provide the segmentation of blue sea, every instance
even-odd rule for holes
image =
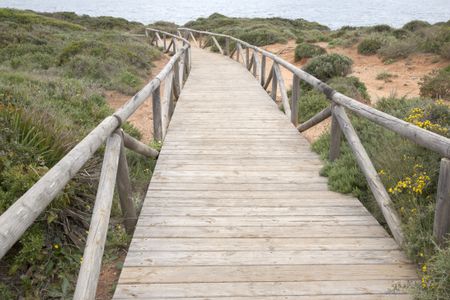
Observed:
[[[0,0],[0,7],[27,9],[44,12],[68,11],[95,16],[103,15],[121,17],[146,24],[161,20],[170,21],[182,25],[199,17],[206,17],[216,12],[229,16],[240,17],[281,17],[293,19],[300,18],[321,23],[335,29],[345,25],[359,26],[379,24],[387,24],[392,26],[399,27],[411,20],[416,19],[426,20],[431,23],[450,20],[450,0],[189,0],[185,1],[181,0],[68,0]]]

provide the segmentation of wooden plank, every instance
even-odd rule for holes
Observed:
[[[145,218],[141,217],[138,222],[138,226],[205,226],[203,227],[217,226],[221,227],[226,226],[280,226],[284,227],[295,226],[303,226],[308,224],[312,224],[328,226],[365,225],[380,225],[372,216],[360,215],[362,216],[279,216],[275,217],[267,216],[153,216]]]
[[[195,251],[177,252],[169,251],[160,252],[144,251],[134,251],[132,249],[128,252],[126,266],[163,266],[186,265],[282,265],[320,265],[339,264],[343,265],[352,264],[399,264],[403,263],[407,264],[408,260],[404,254],[397,250],[389,250],[375,251],[367,250],[319,251],[315,250],[311,251],[211,251]]]
[[[157,237],[162,238],[179,238],[183,237],[200,238],[268,238],[274,237],[281,238],[318,238],[365,237],[375,238],[380,237],[390,237],[387,233],[379,224],[373,225],[347,225],[343,226],[316,224],[312,223],[309,224],[305,223],[298,226],[226,226],[222,227],[218,226],[146,226],[138,226],[134,234],[135,238]]]
[[[394,293],[372,294],[346,295],[327,295],[323,296],[319,295],[295,296],[261,296],[251,297],[253,296],[239,297],[234,296],[228,297],[206,297],[208,298],[201,297],[197,297],[193,298],[189,297],[183,297],[183,300],[250,300],[303,300],[307,299],[318,300],[328,300],[332,299],[339,300],[402,300],[411,300],[412,298],[410,295],[393,292]],[[138,295],[127,296],[125,295],[121,295],[121,298],[114,298],[117,299],[150,299],[147,297],[142,297]],[[180,299],[181,298],[171,298],[166,297],[162,298],[150,298],[153,300]]]
[[[164,215],[171,216],[254,216],[362,216],[369,215],[367,211],[364,207],[347,206],[341,207],[343,206],[311,207],[273,207],[269,208],[259,207],[171,207],[154,207],[144,206],[141,212],[141,215],[160,216]]]
[[[250,282],[287,282],[320,281],[324,279],[337,281],[350,280],[374,280],[381,279],[400,280],[417,279],[414,275],[415,270],[412,265],[398,265],[394,264],[366,265],[349,265],[344,268],[340,265],[317,265],[313,266],[315,272],[309,272],[312,266],[308,265],[293,266],[287,265],[283,265],[269,266],[265,265],[255,266],[193,266],[171,267],[137,267],[123,268],[119,284],[165,283],[171,283],[234,282],[236,283],[245,281]]]
[[[130,246],[135,251],[233,251],[305,251],[342,250],[372,250],[376,251],[385,250],[394,250],[398,249],[398,245],[390,238],[338,238],[334,237],[330,238],[215,238],[209,237],[208,239],[202,238],[135,238]]]

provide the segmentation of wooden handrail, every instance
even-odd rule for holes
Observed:
[[[373,165],[358,138],[345,112],[344,108],[383,127],[388,129],[413,142],[423,147],[436,152],[443,156],[440,172],[438,194],[438,206],[441,211],[436,211],[434,223],[434,235],[439,244],[443,242],[445,235],[450,234],[450,183],[446,182],[450,176],[450,139],[407,122],[362,103],[338,92],[325,83],[308,73],[270,52],[228,35],[196,30],[188,28],[178,28],[190,35],[196,34],[207,35],[224,40],[227,46],[232,41],[236,44],[237,54],[237,61],[239,61],[239,51],[244,47],[246,51],[253,50],[253,55],[261,55],[261,69],[259,81],[263,88],[267,89],[272,81],[271,97],[276,100],[278,86],[280,86],[281,97],[285,113],[289,116],[292,123],[297,126],[297,111],[296,102],[300,97],[298,87],[301,79],[317,90],[323,93],[331,103],[331,107],[323,110],[296,128],[301,132],[317,124],[331,116],[332,120],[330,151],[330,161],[339,157],[341,136],[343,132],[369,184],[371,190],[385,218],[394,237],[400,245],[403,241],[403,236],[400,229],[400,221],[395,211],[391,207],[391,199],[374,171]],[[291,102],[291,113],[286,108],[286,95],[283,89],[284,83],[280,84],[281,76],[280,66],[291,72],[294,78]],[[272,59],[272,68],[267,78],[265,78],[266,58]],[[249,63],[243,58],[245,67],[249,68]]]
[[[190,70],[190,42],[183,38],[163,31],[151,29],[146,29],[145,36],[154,35],[150,42],[157,44],[162,41],[160,34],[172,38],[172,43],[166,48],[172,47],[173,55],[169,61],[154,79],[153,79],[112,115],[107,117],[97,126],[42,177],[23,195],[0,216],[0,259],[12,247],[65,186],[102,145],[106,141],[106,148],[94,210],[74,298],[79,299],[94,299],[108,225],[113,192],[117,180],[118,189],[125,226],[128,233],[132,232],[137,219],[131,197],[131,189],[128,168],[124,151],[124,146],[149,157],[156,157],[160,153],[118,130],[128,119],[149,97],[153,95],[153,118],[161,120],[161,111],[155,111],[155,107],[161,106],[158,92],[163,81],[169,78],[170,84],[165,83],[172,89],[166,88],[165,98],[179,95],[179,90],[187,77]],[[164,123],[164,128],[154,128],[154,132],[165,132],[172,114],[168,114]],[[182,43],[182,47],[176,47],[176,43]],[[178,84],[172,84],[176,77]],[[162,134],[158,137],[159,141],[163,139]],[[173,75],[176,70],[178,76]],[[172,107],[167,111],[173,111]]]

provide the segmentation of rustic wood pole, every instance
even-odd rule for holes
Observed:
[[[288,117],[290,120],[291,116],[291,110],[286,88],[282,74],[279,65],[275,63],[273,66],[274,66],[274,72],[276,76],[275,77],[278,84],[283,108],[285,113]]]
[[[271,96],[274,101],[276,101],[277,94],[278,80],[277,75],[275,71],[275,67],[274,67],[276,63],[274,61],[272,76],[272,81]]]
[[[228,56],[230,55],[230,40],[227,36],[227,38],[225,38],[225,49],[224,54]]]
[[[213,35],[212,38],[212,39],[214,43],[218,49],[221,54],[224,55],[224,52],[222,48],[217,40]]]
[[[117,174],[119,157],[120,152],[121,138],[117,133],[113,133],[107,140],[105,153],[101,171],[100,179],[88,235],[86,245],[73,299],[80,300],[86,300],[95,299],[96,290],[100,271],[110,216],[116,178]]]
[[[178,98],[181,92],[181,87],[182,83],[180,83],[180,70],[179,66],[181,63],[181,56],[174,64],[173,68],[174,72],[174,82],[173,84],[174,88],[174,92],[175,98]]]
[[[330,147],[329,160],[332,162],[339,157],[340,153],[341,137],[342,133],[339,125],[333,110],[337,106],[333,102],[332,107],[332,118],[330,136]]]
[[[257,61],[256,54],[257,56],[256,52],[253,52],[252,59],[252,72],[255,78],[257,78]]]
[[[167,51],[167,45],[166,38],[166,34],[163,34],[163,47],[164,51]]]
[[[153,117],[153,129],[154,139],[158,141],[162,141],[162,135],[161,104],[161,100],[160,85],[158,85],[158,86],[154,91],[152,94]]]
[[[250,56],[249,49],[250,48],[246,47],[246,67],[249,71],[250,69]]]
[[[238,61],[239,63],[240,59],[240,50],[241,48],[239,43],[236,43],[236,61]]]
[[[126,231],[131,236],[134,230],[137,221],[137,216],[136,212],[132,198],[132,190],[131,183],[129,175],[129,171],[124,144],[124,134],[121,129],[119,132],[121,136],[120,153],[119,158],[117,178],[116,182],[118,191],[121,209],[124,220],[124,224]]]
[[[148,157],[155,158],[159,156],[159,152],[156,150],[148,146],[140,141],[136,139],[124,132],[123,131],[124,146],[129,149],[144,156]]]
[[[261,75],[260,82],[263,87],[265,84],[265,77],[266,73],[265,75],[266,63],[266,57],[262,52],[261,63]]]
[[[308,120],[298,126],[297,128],[299,132],[302,132],[314,126],[331,116],[331,106],[328,106],[328,107],[324,109],[312,117]]]
[[[162,141],[165,138],[168,127],[170,120],[170,112],[169,114],[171,104],[170,103],[172,100],[172,88],[174,72],[173,73],[173,69],[167,76],[165,79],[164,90],[162,99],[161,104],[161,113],[162,135]]]
[[[395,210],[392,206],[392,202],[385,188],[382,183],[380,178],[351,123],[343,107],[338,105],[333,105],[332,110],[333,116],[343,132],[358,164],[365,177],[377,203],[380,208],[389,228],[398,244],[402,246],[404,238],[401,229],[401,222]]]
[[[433,231],[434,236],[438,245],[443,246],[450,233],[450,160],[446,158],[441,159],[440,168],[439,178],[437,192],[437,198],[435,212]]]
[[[298,124],[298,108],[299,102],[298,104],[300,93],[300,78],[296,75],[294,73],[293,78],[292,88],[291,105],[291,121],[296,127]]]

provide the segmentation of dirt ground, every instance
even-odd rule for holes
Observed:
[[[412,55],[406,59],[402,59],[390,64],[385,64],[377,55],[367,56],[361,55],[357,53],[356,46],[349,48],[329,48],[327,43],[318,43],[316,44],[326,49],[328,53],[336,53],[345,55],[351,58],[354,62],[351,75],[358,77],[366,86],[371,99],[371,103],[375,103],[381,98],[393,95],[400,97],[404,96],[410,98],[419,96],[419,82],[422,77],[434,70],[447,66],[450,62],[442,60],[439,56],[432,54],[416,54]],[[293,64],[300,67],[306,63],[306,60],[298,62],[294,62],[294,52],[296,44],[293,39],[286,44],[275,44],[264,47],[265,49],[277,54],[284,59]],[[395,76],[388,82],[376,79],[377,75],[383,72],[387,72]],[[285,69],[283,75],[287,84],[292,81],[292,75]]]

